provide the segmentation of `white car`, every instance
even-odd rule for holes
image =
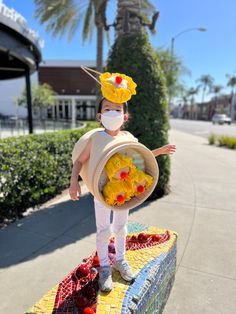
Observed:
[[[212,118],[212,122],[213,124],[217,123],[219,124],[223,124],[225,123],[230,125],[231,123],[231,118],[229,117],[225,114],[214,114]]]

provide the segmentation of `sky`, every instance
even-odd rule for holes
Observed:
[[[236,10],[236,0],[151,0],[152,4],[156,7],[160,14],[159,18],[156,24],[156,35],[149,35],[151,43],[154,48],[161,47],[170,49],[171,39],[181,32],[189,29],[203,27],[207,29],[206,33],[195,30],[186,32],[179,36],[175,40],[174,51],[182,60],[184,64],[192,74],[182,78],[188,88],[197,86],[196,80],[203,74],[209,74],[215,79],[214,83],[224,87],[223,93],[228,93],[231,91],[226,87],[227,83],[226,74],[236,75],[236,42],[235,38],[236,22],[235,14]],[[35,6],[33,0],[24,1],[22,0],[2,0],[8,7],[13,8],[26,18],[29,27],[37,31],[41,37],[46,42],[42,50],[43,60],[53,59],[80,60],[96,60],[96,33],[94,33],[93,39],[83,44],[81,36],[83,20],[82,19],[77,32],[73,39],[69,43],[66,36],[62,38],[59,37],[53,38],[51,34],[45,32],[45,25],[40,25],[39,21],[34,18]],[[115,18],[117,0],[108,0],[107,20],[109,24],[113,22]],[[110,45],[105,39],[104,52],[104,59],[106,60],[109,51],[114,41],[114,31],[112,30],[110,36]],[[88,0],[74,0],[75,2],[82,3],[85,9]],[[199,93],[195,100],[200,101],[202,95]],[[210,98],[213,95],[207,95],[206,100]]]

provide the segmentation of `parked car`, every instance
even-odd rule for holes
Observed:
[[[231,123],[231,118],[229,117],[225,114],[214,114],[212,118],[212,122],[213,124],[217,123],[219,124],[223,124],[225,123],[230,125]]]

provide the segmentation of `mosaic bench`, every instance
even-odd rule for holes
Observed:
[[[101,292],[98,288],[98,274],[99,260],[95,252],[85,259],[66,277],[39,300],[31,309],[27,310],[24,314],[91,314],[95,313],[100,314],[118,314],[145,313],[149,314],[162,313],[174,281],[176,268],[176,248],[178,236],[176,232],[133,222],[129,222],[128,227],[128,232],[126,244],[126,258],[136,275],[135,280],[131,283],[124,281],[116,270],[112,270],[113,286],[112,292],[106,293]],[[111,265],[114,258],[115,251],[114,244],[114,238],[110,238],[109,254]]]

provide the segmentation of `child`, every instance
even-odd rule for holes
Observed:
[[[99,201],[94,197],[95,212],[97,233],[96,234],[96,240],[97,252],[100,263],[99,274],[99,288],[103,291],[110,291],[112,288],[112,280],[110,262],[108,255],[108,247],[109,237],[111,236],[110,223],[110,216],[111,210],[107,208]],[[103,98],[99,105],[96,119],[101,123],[105,130],[100,131],[105,136],[116,137],[124,135],[126,131],[122,131],[122,126],[128,119],[127,103],[116,103]],[[120,276],[127,281],[131,281],[136,277],[125,259],[126,236],[127,230],[128,210],[122,210],[120,211],[113,211],[113,230],[115,237],[115,242],[116,256],[112,267],[120,272]],[[91,141],[89,140],[86,146],[76,161],[73,166],[69,190],[70,195],[72,200],[78,200],[81,194],[81,190],[78,181],[78,176],[83,165],[90,157]],[[156,156],[164,154],[171,154],[175,152],[176,146],[169,144],[151,151]]]

